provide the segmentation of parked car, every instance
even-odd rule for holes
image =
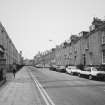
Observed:
[[[82,69],[79,74],[80,75],[88,76],[89,79],[93,79],[94,77],[99,79],[100,78],[105,79],[105,70],[101,69],[98,67],[85,67],[83,71]]]
[[[56,65],[50,65],[49,69],[53,71],[57,71],[56,70],[58,66]]]
[[[41,65],[39,64],[34,66],[37,68],[41,68]]]
[[[69,67],[66,67],[66,72],[70,74],[71,74],[71,66],[67,66]]]
[[[66,67],[61,65],[59,65],[58,67],[57,65],[56,71],[61,72],[66,72]]]
[[[45,68],[50,68],[50,65],[49,64],[45,64],[44,67]]]
[[[80,69],[79,69],[75,66],[69,66],[66,68],[66,72],[72,75],[80,73]]]

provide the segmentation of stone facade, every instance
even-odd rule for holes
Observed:
[[[5,29],[1,23],[0,24],[0,45],[3,46],[4,50],[4,52],[5,56],[4,54],[6,61],[6,68],[8,69],[11,67],[9,66],[13,64],[13,63],[17,64],[21,63],[19,62],[21,58],[21,57],[16,48],[12,41],[8,35]]]
[[[84,31],[80,32],[78,36],[76,35],[72,35],[70,39],[70,42],[69,43],[65,43],[64,41],[64,43],[60,45],[55,48],[55,64],[58,65],[81,65],[79,64],[86,65],[100,65],[105,64],[105,21],[101,20],[97,18],[94,18],[91,26],[89,32]]]

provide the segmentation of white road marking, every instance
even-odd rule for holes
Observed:
[[[56,105],[54,103],[45,90],[35,77],[31,74],[33,73],[30,73],[32,77],[32,78],[37,86],[37,87],[41,94],[47,105]]]

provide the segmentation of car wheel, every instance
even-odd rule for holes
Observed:
[[[89,79],[91,80],[93,78],[92,75],[89,75]]]
[[[73,72],[71,72],[71,75],[73,75]]]

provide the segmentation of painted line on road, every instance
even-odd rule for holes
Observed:
[[[46,104],[47,105],[56,105],[54,103],[45,90],[35,77],[34,77],[32,73],[30,73],[32,77],[32,78],[34,81],[37,87],[43,98]]]

